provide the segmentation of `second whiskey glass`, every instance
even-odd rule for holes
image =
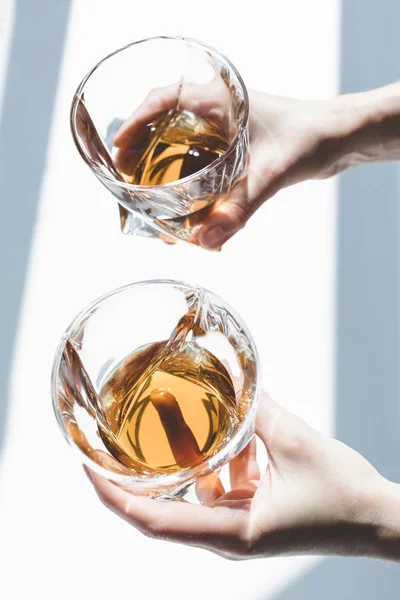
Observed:
[[[79,461],[130,492],[155,497],[182,497],[199,477],[218,471],[244,448],[254,433],[254,422],[259,393],[259,363],[255,344],[244,322],[221,298],[199,286],[168,280],[151,280],[132,284],[112,291],[92,303],[75,318],[64,334],[55,355],[52,377],[52,396],[54,410],[63,435],[78,454]],[[173,370],[158,365],[168,363],[178,345],[179,353],[173,372],[184,386],[166,388],[156,397],[151,393],[154,372]],[[138,383],[141,387],[133,402],[123,407],[118,401],[122,391],[127,398]],[[187,356],[195,367],[198,388],[193,387],[193,377],[188,383]],[[227,410],[217,403],[214,392],[217,388],[224,391]],[[135,455],[132,462],[125,452],[128,443]],[[129,362],[133,355],[141,359]],[[176,398],[170,396],[177,391]]]

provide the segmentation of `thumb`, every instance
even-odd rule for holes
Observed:
[[[231,196],[226,199],[218,208],[214,209],[208,217],[196,231],[196,241],[204,248],[212,250],[217,250],[231,237],[238,231],[243,228],[251,214],[250,209],[247,187],[248,183],[246,178],[234,188]]]
[[[220,249],[223,244],[242,228],[243,228],[249,219],[263,203],[277,193],[284,186],[285,174],[278,170],[263,156],[258,152],[254,153],[247,177],[234,187],[229,197],[209,215],[202,225],[196,229],[194,242],[199,243],[202,247],[212,250]]]
[[[285,428],[284,424],[285,420],[285,415],[289,416],[286,410],[278,404],[265,392],[263,392],[260,399],[260,404],[257,411],[256,420],[256,433],[265,445],[268,451],[272,451],[281,437],[282,432]]]
[[[299,417],[289,412],[277,403],[267,394],[263,392],[261,399],[256,418],[256,433],[265,445],[269,458],[275,466],[299,461],[307,457],[307,450],[314,447],[322,435],[317,432],[310,427]]]

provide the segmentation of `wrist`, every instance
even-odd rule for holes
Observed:
[[[382,485],[375,492],[373,503],[375,515],[375,526],[374,555],[379,558],[398,561],[400,560],[400,485],[383,479]]]
[[[388,160],[395,160],[400,158],[400,84],[394,84],[378,89],[360,93],[343,95],[329,103],[330,121],[328,136],[336,143],[337,153],[336,171],[364,163]]]
[[[351,556],[367,557],[395,561],[400,561],[400,485],[390,482],[376,472],[374,477],[365,479],[350,492],[350,503],[351,509],[344,523],[332,532],[336,534],[338,551],[333,553]],[[332,542],[336,542],[334,536]]]

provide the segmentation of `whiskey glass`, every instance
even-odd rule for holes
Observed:
[[[184,37],[154,37],[129,44],[104,58],[84,77],[73,98],[70,119],[72,135],[80,155],[98,179],[115,197],[119,206],[122,233],[158,238],[172,242],[180,240],[189,241],[194,227],[202,222],[212,209],[224,201],[231,190],[245,177],[248,161],[248,120],[249,106],[247,90],[241,76],[229,59],[204,43]],[[145,184],[138,183],[133,174],[137,173],[137,158],[151,143],[155,119],[158,128],[167,127],[159,115],[166,112],[168,119],[177,118],[174,126],[188,134],[186,157],[178,153],[166,184],[162,177],[155,177]],[[148,119],[135,128],[123,151],[115,147],[113,141],[117,132],[128,123],[132,114],[142,114],[148,108]],[[201,142],[202,135],[210,132],[209,128],[222,140],[223,145],[217,153],[208,152],[209,135]],[[165,145],[162,139],[156,150],[156,155]]]
[[[53,407],[60,429],[81,463],[129,492],[156,498],[183,498],[198,478],[218,471],[242,450],[253,436],[260,381],[258,355],[253,339],[245,323],[227,303],[215,294],[199,286],[170,280],[151,280],[131,284],[111,291],[93,302],[76,316],[63,335],[55,354],[51,383]],[[111,419],[113,407],[109,397],[102,394],[105,382],[110,381],[110,376],[132,353],[163,342],[164,357],[169,357],[171,332],[183,343],[195,348],[194,359],[200,366],[200,383],[208,377],[202,361],[205,355],[214,357],[232,383],[233,397],[229,415],[229,428],[210,453],[193,464],[166,469],[160,468],[151,470],[126,463],[109,443],[111,438],[104,435],[107,419]],[[204,410],[210,403],[211,396],[205,392],[203,401],[203,414],[195,417],[206,423],[217,413],[211,404],[211,413]],[[159,447],[155,427],[146,439],[144,452],[151,452]],[[184,438],[178,430],[173,441],[177,452],[185,453],[188,447]],[[155,410],[148,403],[141,401],[142,424],[147,417],[142,411]],[[140,445],[140,426],[138,418],[132,432],[137,436],[135,444]],[[168,413],[162,422],[166,431],[171,424]],[[184,401],[196,401],[190,395]],[[176,426],[175,418],[172,414],[172,427]],[[116,445],[123,438],[113,438]],[[147,368],[146,360],[141,364]],[[209,436],[208,428],[204,436]]]

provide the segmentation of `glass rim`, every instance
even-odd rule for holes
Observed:
[[[132,42],[115,50],[104,57],[84,76],[74,94],[71,105],[70,112],[70,127],[73,139],[79,153],[88,166],[101,178],[108,180],[118,187],[134,192],[144,192],[167,189],[186,183],[210,171],[226,161],[226,160],[234,150],[247,130],[249,115],[249,98],[247,89],[242,77],[231,61],[214,47],[196,39],[183,36],[163,36],[153,36]],[[190,175],[172,182],[159,185],[144,186],[144,185],[131,184],[117,180],[97,167],[86,154],[84,146],[80,142],[77,134],[76,121],[76,114],[79,100],[80,100],[86,84],[94,73],[103,63],[117,54],[133,46],[156,40],[183,41],[197,45],[212,52],[222,58],[229,66],[237,77],[243,92],[245,106],[242,121],[235,136],[229,145],[226,151],[208,165]]]
[[[171,488],[180,488],[195,481],[199,474],[205,475],[220,469],[228,462],[227,458],[232,454],[232,459],[249,442],[254,430],[253,426],[259,401],[261,381],[259,355],[253,338],[246,324],[236,311],[218,295],[202,286],[183,281],[168,279],[152,279],[130,283],[111,290],[98,297],[80,311],[70,323],[64,332],[54,354],[51,376],[51,391],[53,410],[60,429],[65,439],[78,453],[82,457],[82,462],[95,472],[109,480],[127,486],[134,486],[143,490]],[[58,396],[58,380],[60,363],[66,341],[70,339],[69,334],[79,324],[85,320],[95,308],[110,298],[133,288],[160,284],[193,291],[200,290],[212,295],[219,300],[238,322],[248,341],[255,359],[255,388],[248,413],[239,426],[236,432],[223,447],[216,454],[197,464],[192,467],[171,473],[151,475],[124,475],[108,469],[100,465],[90,458],[74,441],[66,430],[59,407]]]

